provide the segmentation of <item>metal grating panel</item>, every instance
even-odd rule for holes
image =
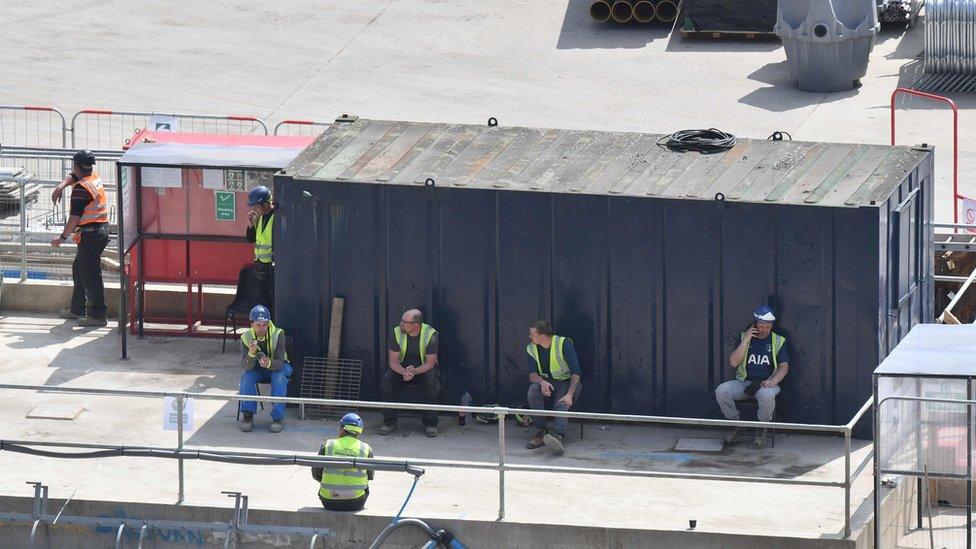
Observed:
[[[359,400],[362,368],[363,362],[359,360],[347,359],[334,359],[319,357],[306,357],[303,363],[302,380],[300,394],[301,398],[317,398],[347,400]],[[324,419],[328,420],[337,419],[353,409],[339,407],[315,405],[305,405],[305,417],[309,419]]]

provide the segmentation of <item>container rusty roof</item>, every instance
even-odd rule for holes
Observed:
[[[421,185],[429,178],[442,187],[710,200],[719,192],[732,201],[849,207],[866,206],[884,202],[931,150],[875,145],[741,139],[728,151],[709,155],[673,152],[659,145],[660,135],[635,133],[448,124],[347,118],[338,120],[288,166],[286,173],[295,179],[374,184]]]

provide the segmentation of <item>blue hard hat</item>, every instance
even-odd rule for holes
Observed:
[[[766,305],[762,305],[754,310],[753,313],[754,318],[759,321],[769,322],[773,322],[776,318],[771,308]]]
[[[253,307],[249,313],[249,317],[250,321],[255,322],[269,322],[271,319],[271,314],[268,308],[260,304]]]
[[[257,186],[250,191],[248,197],[248,206],[253,207],[271,200],[272,194],[270,188],[263,186]]]
[[[364,426],[364,422],[358,414],[350,412],[344,415],[339,422],[342,428],[348,432],[358,434],[362,433]]]

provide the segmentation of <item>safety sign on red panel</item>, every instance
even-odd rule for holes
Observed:
[[[236,196],[234,192],[222,191],[215,191],[215,220],[234,221],[236,218]]]
[[[968,198],[962,198],[961,203],[963,224],[976,225],[976,200]],[[976,226],[972,229],[968,229],[969,232],[976,233]]]
[[[224,179],[225,190],[229,191],[242,192],[246,190],[245,186],[244,171],[242,170],[225,170]]]

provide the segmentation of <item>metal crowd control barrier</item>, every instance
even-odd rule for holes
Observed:
[[[484,413],[487,409],[498,415],[498,462],[424,459],[409,460],[414,466],[497,470],[499,475],[498,520],[505,518],[505,475],[507,471],[580,474],[756,483],[843,488],[845,513],[843,537],[849,539],[851,531],[851,485],[872,460],[873,451],[852,473],[851,460],[853,429],[871,408],[873,399],[868,399],[848,423],[841,425],[774,423],[635,415],[534,410],[500,407],[434,405],[285,397],[249,396],[223,394],[84,388],[11,384],[0,384],[0,389],[42,391],[47,394],[55,393],[148,398],[176,398],[178,418],[177,445],[176,449],[142,448],[148,457],[163,457],[160,452],[170,452],[166,457],[178,459],[178,504],[184,500],[183,460],[198,454],[218,455],[230,453],[236,456],[260,458],[291,458],[277,454],[189,450],[184,447],[183,413],[187,399],[223,401],[254,401],[303,405],[308,404],[354,408],[423,411],[427,410],[455,413]],[[619,469],[506,464],[505,417],[520,414],[586,420],[684,426],[774,428],[778,430],[839,434],[845,438],[845,474],[843,481],[828,481],[715,474],[703,474]],[[77,443],[6,441],[6,444],[119,450],[124,447]],[[376,462],[400,462],[378,458]]]
[[[85,109],[78,112],[72,117],[70,128],[72,147],[95,149],[119,149],[131,139],[133,135],[144,129],[192,133],[233,134],[233,135],[268,134],[267,124],[260,118],[248,116],[220,115],[211,115],[92,109]],[[151,122],[161,127],[150,127]]]
[[[68,130],[67,121],[63,112],[56,108],[44,106],[28,106],[0,105],[0,144],[13,144],[22,146],[41,147],[67,147],[67,135]]]
[[[319,134],[331,125],[330,123],[305,120],[284,120],[275,125],[273,132],[274,135],[303,136],[313,136]]]
[[[8,147],[0,147],[0,170],[23,170],[13,194],[0,193],[0,260],[2,275],[18,277],[23,281],[29,278],[56,280],[71,280],[71,266],[76,246],[70,241],[57,248],[50,247],[50,239],[60,233],[67,218],[70,191],[66,191],[58,204],[53,204],[50,191],[64,179],[75,150]],[[116,206],[115,164],[122,151],[94,151],[96,158],[96,168],[103,180],[109,204],[109,232],[113,233],[117,215]],[[117,280],[118,258],[108,248],[103,259],[107,280]],[[10,267],[15,261],[17,265],[16,272]]]

